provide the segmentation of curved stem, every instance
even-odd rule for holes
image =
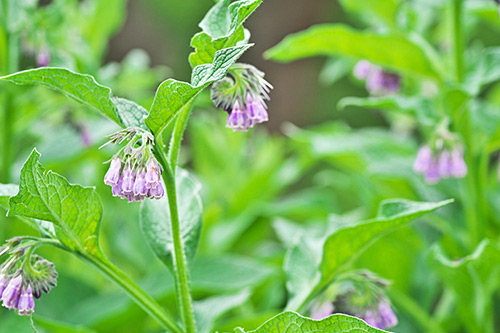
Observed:
[[[80,253],[79,256],[94,266],[103,274],[127,292],[128,295],[152,317],[166,329],[175,333],[182,333],[183,331],[178,325],[163,309],[151,296],[146,293],[138,286],[126,275],[110,262],[106,259],[102,257],[98,258],[94,256]]]
[[[191,113],[193,101],[190,106],[189,104],[180,114],[178,119],[177,119],[170,143],[168,159],[169,163],[173,169],[173,173],[175,173],[176,165],[177,165],[178,157],[180,150],[181,144],[188,120]]]
[[[178,302],[182,316],[182,321],[186,332],[191,333],[197,332],[196,331],[192,303],[189,286],[188,268],[186,262],[182,239],[178,212],[175,173],[168,162],[166,157],[161,149],[156,150],[157,159],[161,164],[164,171],[162,176],[165,182],[170,212],[170,219],[174,250],[174,272],[176,283]]]

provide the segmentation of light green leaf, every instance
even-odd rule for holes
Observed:
[[[290,296],[290,303],[286,306],[292,309],[297,307],[301,304],[295,304],[295,302],[300,302],[308,297],[315,285],[319,284],[320,278],[318,267],[318,259],[311,250],[303,239],[302,237],[295,245],[288,249],[284,263],[284,270],[286,274],[286,286]]]
[[[197,66],[193,71],[191,81],[192,85],[197,87],[206,85],[221,79],[225,76],[230,66],[234,64],[248,48],[254,44],[247,44],[240,46],[232,47],[217,51],[212,64],[205,64]]]
[[[454,200],[448,200],[435,203],[429,202],[417,202],[400,199],[394,199],[382,202],[376,218],[371,220],[366,221],[354,226],[339,229],[328,237],[323,248],[323,257],[320,267],[323,281],[327,281],[337,274],[364,251],[374,242],[378,239],[411,221],[421,216],[451,203]]]
[[[124,125],[112,100],[111,89],[97,83],[93,77],[89,75],[76,73],[67,69],[61,68],[52,68],[46,67],[23,71],[8,75],[0,78],[0,80],[7,80],[21,85],[28,84],[39,84],[50,88],[62,93],[70,98],[91,108],[105,115],[120,125]]]
[[[314,26],[304,31],[289,35],[277,45],[266,52],[266,57],[277,61],[286,62],[314,56],[346,56],[360,60],[364,59],[392,70],[403,73],[414,74],[439,79],[441,66],[435,53],[422,39],[415,36],[411,37],[398,33],[379,34],[368,31],[358,31],[341,24],[325,24]]]
[[[216,51],[248,42],[249,37],[249,32],[244,29],[243,24],[248,17],[260,4],[263,0],[245,0],[237,1],[231,4],[229,0],[222,0],[212,7],[200,24],[203,31],[195,35],[191,41],[191,45],[195,50],[189,57],[190,65],[194,68],[199,65],[213,62]]]
[[[121,119],[122,125],[125,127],[139,127],[144,129],[148,129],[144,122],[144,120],[148,114],[148,112],[146,109],[132,101],[122,98],[114,97],[113,100],[117,108],[117,111]]]
[[[178,208],[180,220],[181,234],[187,259],[191,259],[195,254],[201,230],[202,222],[202,205],[200,196],[201,184],[194,179],[186,170],[179,169],[176,176],[178,204]],[[145,200],[141,207],[141,227],[149,244],[156,255],[167,265],[171,265],[173,258],[173,244],[168,199],[165,195],[161,200]]]
[[[198,33],[191,39],[191,46],[196,50],[189,55],[189,61],[192,68],[202,64],[212,63],[213,60],[217,51],[230,47],[235,46],[240,43],[247,41],[244,28],[240,27],[229,37],[217,39],[212,39],[207,33],[203,32]]]
[[[241,305],[249,299],[250,293],[248,289],[244,289],[234,294],[210,297],[193,303],[195,304],[193,305],[197,330],[200,332],[212,332],[215,321],[223,315],[233,309]]]
[[[240,291],[245,288],[252,288],[258,286],[271,276],[273,270],[269,267],[256,260],[247,257],[232,255],[219,255],[215,257],[209,257],[203,256],[195,258],[190,265],[190,271],[192,278],[191,284],[194,292],[210,293]]]
[[[493,295],[500,285],[500,271],[497,265],[492,264],[500,262],[500,249],[498,245],[488,240],[484,240],[471,255],[458,260],[451,260],[447,258],[442,249],[436,246],[432,250],[430,254],[431,262],[439,276],[453,291],[457,299],[459,312],[463,318],[470,318],[474,319],[464,321],[471,331],[483,332],[489,330],[488,312],[492,311],[492,303]]]
[[[316,320],[308,318],[294,312],[287,311],[279,314],[269,320],[255,330],[247,331],[241,328],[235,329],[235,332],[244,333],[281,333],[285,332],[290,333],[332,332],[339,333],[355,332],[364,333],[370,333],[387,332],[371,327],[362,320],[355,317],[342,314],[336,314],[321,320]]]
[[[199,23],[203,31],[215,39],[228,37],[234,33],[238,29],[257,7],[261,4],[262,0],[244,0],[236,1],[230,4],[230,0],[221,0],[209,10],[204,19]]]
[[[36,9],[37,4],[37,0],[18,0],[14,1],[10,1],[4,2],[6,11],[5,18],[7,22],[7,27],[8,31],[12,33],[19,32],[24,29],[32,22],[32,17]]]
[[[198,95],[206,86],[215,81],[222,79],[231,65],[252,45],[248,44],[246,45],[233,47],[224,49],[216,52],[213,63],[200,65],[193,70],[192,77],[192,84],[171,79],[164,81],[157,90],[149,116],[145,120],[148,127],[157,135],[181,112],[187,108],[190,108],[195,99]]]
[[[96,191],[92,188],[88,188],[77,185],[72,185],[63,177],[51,171],[46,171],[39,162],[40,154],[34,149],[22,168],[19,192],[16,196],[12,197],[9,202],[10,208],[7,216],[22,216],[52,222],[56,228],[56,236],[63,244],[76,251],[81,252],[85,251],[91,254],[100,254],[98,247],[98,230],[102,213],[102,205]]]

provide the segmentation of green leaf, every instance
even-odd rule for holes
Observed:
[[[194,309],[197,330],[200,332],[212,332],[215,321],[223,315],[233,309],[241,305],[249,299],[250,293],[248,289],[244,289],[234,294],[210,297],[194,303],[193,307]]]
[[[216,52],[212,64],[205,64],[197,66],[192,72],[191,85],[198,87],[207,85],[223,78],[231,65],[235,63],[247,49],[254,44],[247,44],[245,45],[223,49]]]
[[[122,127],[139,127],[144,129],[148,129],[144,122],[144,120],[148,114],[148,112],[146,109],[132,101],[122,98],[114,97],[113,100],[117,108],[117,111],[121,119]]]
[[[287,270],[287,278],[294,282],[293,287],[298,290],[308,290],[308,293],[304,292],[296,293],[289,301],[286,308],[291,310],[300,309],[313,293],[326,286],[376,240],[424,214],[431,212],[454,201],[450,200],[435,203],[427,202],[416,202],[400,199],[382,201],[376,218],[359,223],[353,226],[348,226],[337,229],[327,237],[323,245],[323,249],[319,266],[320,278],[316,278],[316,269],[310,263],[297,269],[297,271]],[[309,260],[313,261],[315,257],[309,256]],[[304,263],[308,258],[303,258]]]
[[[247,331],[241,328],[235,329],[235,332],[246,333],[280,333],[284,332],[291,333],[333,332],[337,333],[346,332],[373,333],[382,332],[387,332],[371,327],[362,320],[348,315],[340,314],[332,315],[322,320],[316,320],[308,318],[294,312],[287,311],[279,314],[269,320],[255,330]]]
[[[209,63],[213,61],[216,51],[248,42],[249,32],[244,29],[243,23],[249,16],[260,4],[263,0],[245,0],[237,1],[231,4],[229,0],[222,0],[212,7],[200,24],[203,31],[195,35],[191,41],[191,45],[195,50],[188,58],[193,69],[198,65]]]
[[[358,225],[339,229],[328,237],[323,247],[323,256],[320,268],[324,280],[329,280],[338,273],[371,245],[376,240],[409,222],[421,216],[451,203],[454,200],[448,200],[435,203],[429,202],[417,202],[399,199],[394,199],[382,202],[376,218],[363,222]]]
[[[179,217],[180,217],[181,234],[187,259],[191,259],[195,254],[201,230],[202,222],[202,205],[200,196],[201,184],[194,179],[186,170],[179,169],[176,176]],[[145,200],[141,207],[141,227],[149,244],[156,255],[167,265],[171,265],[173,258],[173,242],[172,238],[169,206],[167,196],[159,200]]]
[[[164,81],[157,90],[149,115],[145,121],[148,127],[157,135],[181,112],[187,108],[190,108],[195,99],[198,95],[206,86],[215,81],[222,79],[231,65],[252,45],[250,44],[228,48],[216,52],[213,63],[200,65],[193,70],[192,77],[192,84],[171,79]]]
[[[91,108],[103,114],[120,125],[124,126],[112,98],[111,89],[97,83],[93,77],[89,75],[76,73],[67,69],[61,68],[52,68],[47,67],[23,71],[8,75],[0,78],[0,80],[7,80],[21,85],[28,84],[39,84],[50,88],[62,93],[70,98]]]
[[[46,171],[39,162],[40,154],[34,149],[22,168],[20,181],[19,192],[16,196],[10,198],[8,216],[22,216],[52,222],[56,228],[56,236],[63,244],[76,251],[81,252],[85,251],[91,254],[100,254],[98,246],[98,230],[102,213],[102,205],[95,189],[69,184],[65,178],[51,171]]]
[[[364,59],[394,71],[424,76],[436,79],[440,78],[441,66],[435,53],[424,41],[414,35],[409,37],[400,33],[389,33],[381,34],[368,31],[358,31],[341,24],[324,24],[314,26],[304,31],[289,35],[277,45],[266,52],[266,57],[281,62],[286,62],[314,56],[346,56],[360,60]]]
[[[286,286],[290,296],[290,301],[289,306],[294,309],[297,305],[293,302],[301,301],[308,298],[312,288],[320,282],[320,276],[318,268],[318,259],[303,239],[302,236],[299,241],[287,251],[284,263],[284,270],[286,274]]]
[[[488,312],[492,310],[492,303],[493,295],[500,285],[500,271],[497,266],[493,264],[500,262],[500,249],[498,245],[488,240],[484,240],[471,255],[458,260],[451,260],[447,258],[442,249],[436,246],[432,248],[430,255],[431,262],[440,277],[453,291],[457,299],[459,312],[463,318],[473,318],[473,320],[463,320],[468,326],[470,331],[487,331],[489,328]]]
[[[209,10],[204,19],[199,23],[203,31],[215,39],[228,37],[233,34],[262,2],[262,0],[244,0],[236,1],[230,4],[230,0],[221,0]]]

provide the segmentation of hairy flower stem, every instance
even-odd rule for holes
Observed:
[[[100,272],[126,291],[128,295],[165,329],[170,332],[179,333],[183,332],[181,328],[178,325],[151,296],[146,293],[130,279],[127,275],[122,272],[110,262],[103,258],[99,258],[88,254],[79,254],[79,256],[97,268]]]
[[[162,175],[165,183],[169,206],[171,227],[174,249],[174,274],[176,282],[177,296],[185,332],[190,333],[196,332],[193,309],[189,283],[189,277],[185,254],[183,246],[177,202],[177,197],[175,177],[175,172],[167,161],[167,158],[164,154],[161,145],[157,144],[155,154],[157,159],[161,164],[164,171]],[[174,135],[178,135],[182,138],[183,132],[174,131]],[[180,138],[176,139],[180,142]]]

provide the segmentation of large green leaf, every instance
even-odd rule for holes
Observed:
[[[135,103],[122,98],[113,97],[110,88],[100,85],[91,75],[81,74],[74,72],[64,68],[54,68],[47,67],[27,70],[8,75],[0,78],[0,80],[7,80],[21,85],[28,84],[35,84],[42,85],[55,90],[82,104],[83,104],[108,117],[122,127],[136,126],[145,128],[143,119],[147,112],[146,110]]]
[[[102,205],[95,189],[69,184],[65,178],[51,171],[46,171],[39,162],[40,154],[34,149],[22,168],[18,195],[10,198],[8,216],[22,216],[52,222],[55,227],[57,238],[66,246],[78,252],[87,252],[91,254],[98,254],[98,230],[102,214]]]
[[[488,240],[484,240],[473,253],[459,260],[449,260],[441,248],[435,246],[430,253],[431,262],[439,276],[453,291],[457,300],[458,308],[459,312],[470,331],[481,332],[488,331],[489,319],[491,314],[493,295],[500,285],[500,271],[496,263],[500,262],[500,249],[498,245]],[[468,321],[464,318],[470,318]]]
[[[323,256],[320,267],[324,281],[328,281],[356,258],[375,241],[385,235],[399,227],[425,214],[435,210],[453,202],[453,200],[448,200],[435,203],[429,202],[417,202],[399,199],[384,201],[380,207],[376,218],[363,222],[358,225],[339,229],[328,237],[323,247]]]
[[[179,169],[177,173],[177,193],[181,232],[185,252],[188,259],[191,259],[195,254],[201,230],[202,222],[202,205],[200,195],[201,185],[185,170]],[[159,200],[145,200],[141,208],[141,227],[152,250],[162,261],[168,265],[172,265],[173,251],[173,244],[171,226],[169,205],[167,196]]]
[[[224,49],[216,52],[215,56],[211,64],[205,64],[197,66],[193,71],[192,76],[192,83],[183,82],[172,79],[165,80],[158,88],[149,115],[145,121],[148,127],[157,135],[181,112],[187,108],[190,108],[195,99],[204,88],[211,83],[221,79],[225,76],[228,69],[251,45],[246,45],[238,46]]]
[[[321,258],[315,258],[310,250],[306,251],[304,246],[297,248],[296,260],[301,259],[302,264],[294,270],[285,268],[287,273],[288,287],[293,283],[293,288],[299,291],[294,293],[288,304],[286,309],[295,310],[300,309],[307,300],[316,292],[326,286],[376,240],[424,214],[431,212],[454,201],[450,200],[435,203],[427,202],[416,202],[399,199],[385,200],[380,207],[376,218],[361,222],[353,226],[340,227],[326,237],[322,249]],[[320,261],[319,266],[311,265],[316,261]]]
[[[94,78],[90,75],[76,73],[64,68],[54,68],[47,67],[27,70],[8,75],[0,78],[6,80],[19,84],[37,84],[45,86],[60,92],[72,99],[89,107],[105,115],[119,124],[121,124],[120,118],[117,112],[116,107],[112,100],[111,89],[97,83]]]
[[[314,26],[304,31],[289,35],[277,45],[266,52],[266,57],[277,61],[286,62],[314,56],[345,56],[357,59],[364,59],[401,73],[407,73],[439,79],[441,66],[435,52],[421,39],[416,36],[409,36],[398,33],[387,33],[381,34],[368,31],[359,31],[341,24],[325,24]]]
[[[269,320],[255,330],[247,331],[241,328],[235,329],[235,332],[244,333],[301,333],[324,332],[330,332],[334,333],[348,332],[371,333],[386,332],[370,326],[360,319],[348,315],[340,314],[333,315],[321,320],[316,320],[305,317],[295,312],[288,311],[279,314]]]
[[[209,11],[200,24],[203,31],[195,35],[191,41],[191,45],[195,50],[189,57],[190,64],[194,68],[198,65],[212,62],[217,51],[226,48],[235,46],[247,42],[249,34],[243,27],[243,23],[248,17],[260,4],[263,0],[247,0],[237,1],[231,4],[229,0],[220,1]]]

